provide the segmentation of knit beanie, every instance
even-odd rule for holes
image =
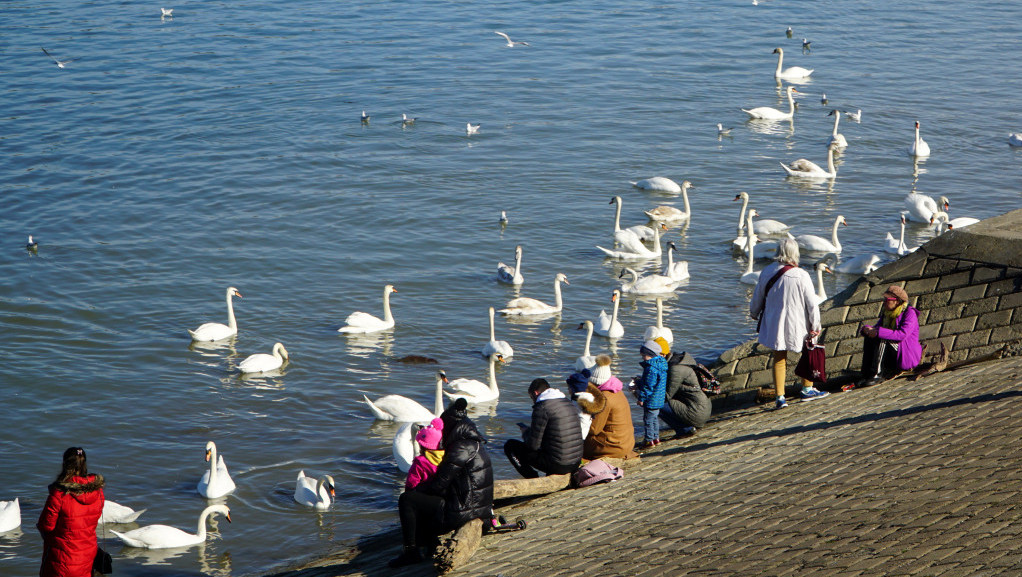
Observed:
[[[610,368],[611,359],[608,355],[603,354],[596,356],[596,366],[592,369],[592,373],[589,379],[590,382],[598,386],[607,382],[612,376]]]
[[[669,355],[670,351],[670,345],[664,337],[659,336],[652,340],[659,344],[661,348],[663,356]]]
[[[908,296],[906,291],[901,287],[897,285],[891,285],[886,289],[885,293],[890,294],[898,298],[902,302],[908,302]]]
[[[644,342],[640,349],[640,353],[649,355],[655,357],[661,355],[662,347],[657,341],[653,340],[649,340]]]
[[[439,418],[434,418],[430,425],[419,430],[415,437],[416,441],[424,448],[428,450],[435,450],[439,449],[442,437],[443,421]]]

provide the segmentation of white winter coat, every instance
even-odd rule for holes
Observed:
[[[758,339],[759,343],[771,349],[798,352],[802,350],[803,342],[809,331],[820,331],[820,315],[815,295],[815,290],[810,274],[801,268],[793,267],[783,274],[772,287],[769,295],[764,295],[766,285],[784,264],[774,262],[763,269],[756,286],[750,304],[750,314],[755,320],[763,316]]]

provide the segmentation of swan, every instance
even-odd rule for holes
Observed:
[[[919,247],[908,248],[904,241],[904,237],[906,222],[905,214],[900,217],[901,229],[899,240],[894,239],[890,232],[886,233],[886,236],[884,250],[889,253],[901,256],[913,252],[919,248]]]
[[[978,223],[980,219],[969,217],[959,217],[951,220],[948,213],[943,211],[937,211],[931,218],[931,225],[936,225],[935,228],[939,229],[940,227],[957,229]]]
[[[833,272],[826,262],[822,261],[822,260],[815,265],[816,275],[817,292],[813,296],[818,306],[828,299],[823,282],[823,276],[824,272]]]
[[[259,353],[251,355],[242,361],[238,366],[242,373],[257,373],[273,371],[282,367],[285,361],[289,359],[289,354],[282,344],[278,342],[274,344],[271,354]]]
[[[637,271],[626,266],[619,277],[620,279],[629,273],[632,277],[631,282],[623,282],[620,288],[622,293],[629,294],[645,295],[671,293],[678,288],[678,281],[677,281],[668,276],[656,274],[640,277]]]
[[[930,146],[920,137],[920,125],[919,121],[915,121],[915,137],[913,142],[908,151],[909,155],[918,158],[930,156]]]
[[[392,442],[392,453],[399,471],[406,474],[410,469],[412,462],[417,454],[415,436],[418,430],[417,423],[409,422],[401,425],[396,433]]]
[[[673,260],[673,252],[678,249],[673,242],[667,242],[668,249],[667,254],[668,258],[668,262],[664,270],[663,275],[669,277],[674,280],[679,282],[690,278],[688,267],[688,261],[680,261],[676,263]]]
[[[391,394],[378,398],[375,402],[370,400],[367,396],[363,395],[364,401],[370,409],[376,419],[387,421],[422,423],[428,423],[443,411],[442,385],[446,382],[446,375],[439,370],[435,386],[434,411],[430,411],[418,402],[401,395]]]
[[[751,109],[740,109],[749,115],[751,120],[788,120],[792,119],[795,111],[795,105],[792,93],[797,91],[793,86],[787,86],[787,98],[789,105],[789,112],[786,113],[774,108],[768,107],[759,107]]]
[[[857,123],[861,123],[861,116],[862,112],[861,109],[857,109],[857,111],[853,113],[854,112],[845,112],[846,117],[853,121]]]
[[[132,523],[147,509],[136,511],[131,508],[109,500],[105,500],[99,523],[117,524]]]
[[[835,220],[832,231],[832,237],[830,241],[819,236],[813,235],[800,235],[795,238],[800,248],[811,251],[840,253],[842,250],[838,237],[838,228],[841,224],[847,226],[846,220],[842,215],[838,215]]]
[[[1009,145],[1015,147],[1022,147],[1022,133],[1009,133],[1008,140]]]
[[[844,261],[831,267],[831,271],[849,274],[867,274],[877,269],[877,265],[881,259],[878,255],[872,254],[867,255],[861,255]],[[827,256],[833,257],[833,262],[837,261],[837,255],[833,253]]]
[[[224,325],[220,323],[209,322],[201,325],[193,331],[189,329],[189,333],[193,340],[203,342],[211,342],[225,339],[237,335],[237,324],[233,307],[232,296],[243,297],[235,287],[228,287],[226,291],[226,299],[228,315],[228,324]]]
[[[658,176],[640,180],[635,182],[631,182],[632,186],[644,190],[672,193],[680,193],[682,189],[680,185],[671,179],[665,177]]]
[[[749,241],[746,245],[747,257],[747,265],[745,273],[740,278],[740,283],[754,285],[758,283],[762,270],[758,271],[753,270],[755,261],[754,250],[756,243],[755,237],[750,237]],[[750,209],[747,217],[749,230],[753,230],[753,217],[759,213],[754,209]]]
[[[613,308],[611,315],[607,315],[605,310],[601,310],[600,314],[594,326],[594,333],[613,339],[622,337],[624,333],[623,327],[617,319],[620,301],[621,291],[615,288],[612,295]]]
[[[594,326],[592,321],[587,320],[582,324],[587,331],[587,333],[584,350],[581,356],[576,359],[575,365],[575,369],[578,373],[585,369],[590,369],[596,365],[595,356],[591,355],[590,350],[591,339],[594,332]]]
[[[205,460],[209,462],[209,469],[205,471],[197,485],[197,492],[208,499],[214,499],[227,495],[235,490],[236,486],[229,473],[222,456],[217,454],[216,444],[212,441],[206,443]]]
[[[661,223],[659,227],[654,228],[653,250],[649,249],[640,243],[634,251],[624,250],[609,250],[598,245],[595,247],[609,257],[622,260],[658,258],[662,255],[662,248],[660,244],[660,230],[667,230],[666,224]]]
[[[513,349],[507,341],[498,341],[495,337],[495,311],[493,307],[489,307],[489,318],[490,340],[481,350],[481,354],[485,357],[489,357],[494,353],[498,353],[505,357],[513,357]]]
[[[537,315],[559,313],[562,309],[562,297],[560,285],[562,282],[566,285],[570,284],[566,276],[562,273],[558,273],[555,277],[554,282],[554,294],[555,304],[552,306],[533,298],[525,297],[516,298],[508,301],[505,308],[500,310],[501,314],[516,316],[520,316]]]
[[[622,201],[620,196],[616,196],[611,199],[610,204],[616,204],[614,230],[614,238],[616,242],[624,247],[628,251],[635,252],[644,247],[642,241],[652,240],[653,236],[653,229],[644,225],[637,225],[623,229],[620,226],[620,217],[622,209]]]
[[[230,523],[230,511],[228,506],[218,504],[206,507],[199,516],[197,530],[197,534],[191,534],[174,527],[163,525],[150,525],[122,533],[111,530],[125,545],[132,547],[155,549],[186,547],[203,543],[206,539],[206,519],[215,513],[222,513]]]
[[[325,475],[317,480],[306,476],[302,469],[297,477],[293,499],[300,504],[312,507],[318,510],[323,510],[328,509],[332,502],[331,497],[335,495],[335,484],[333,478],[329,475]]]
[[[659,337],[664,338],[668,344],[673,344],[673,332],[670,328],[663,326],[663,308],[662,299],[658,297],[656,300],[657,310],[656,325],[648,327],[644,334],[644,341],[653,340]]]
[[[383,290],[383,304],[384,318],[380,319],[374,316],[364,312],[357,311],[350,314],[345,321],[346,326],[339,328],[337,332],[346,333],[355,333],[359,334],[370,333],[386,330],[394,327],[395,325],[390,306],[390,294],[398,291],[391,285],[386,285]]]
[[[791,229],[791,227],[780,221],[769,219],[763,219],[756,221],[753,231],[754,235],[781,235]],[[736,195],[734,200],[742,199],[742,206],[739,219],[738,230],[739,238],[735,241],[737,245],[739,239],[741,240],[740,244],[742,249],[745,249],[746,212],[750,197],[748,193],[743,191]]]
[[[684,210],[679,209],[675,207],[663,205],[657,207],[649,211],[644,212],[650,220],[672,222],[689,221],[691,216],[691,209],[687,192],[691,185],[686,180],[681,190],[683,198]]]
[[[11,501],[0,501],[0,534],[13,530],[21,525],[21,515],[19,497]]]
[[[444,391],[444,395],[452,399],[463,398],[470,404],[477,404],[492,401],[499,398],[499,391],[496,378],[495,363],[503,360],[499,353],[494,353],[489,356],[489,383],[485,384],[477,380],[461,378],[449,381],[448,386],[452,392]]]
[[[930,223],[936,213],[942,210],[948,211],[950,203],[946,196],[939,196],[939,204],[930,197],[916,192],[912,192],[905,197],[904,204],[907,218],[913,222],[926,223]]]
[[[799,159],[788,165],[780,163],[788,176],[806,178],[832,178],[836,177],[837,171],[834,162],[834,155],[837,149],[837,146],[829,145],[827,155],[827,170],[806,159]]]
[[[773,50],[773,53],[778,54],[777,66],[775,72],[774,77],[780,79],[801,79],[809,76],[815,71],[812,69],[807,69],[803,67],[796,66],[790,67],[786,70],[782,70],[783,58],[783,49],[779,47]]]
[[[847,147],[847,142],[845,137],[838,132],[838,128],[840,119],[840,111],[835,109],[830,112],[829,115],[834,116],[834,125],[831,137],[828,143],[828,146],[835,146],[840,149],[843,149]]]
[[[521,273],[521,264],[523,251],[521,245],[517,245],[515,249],[515,263],[513,268],[502,262],[498,262],[497,269],[497,280],[504,283],[515,285],[520,285],[524,283],[524,279]]]

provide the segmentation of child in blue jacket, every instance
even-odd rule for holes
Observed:
[[[644,440],[639,448],[644,449],[660,444],[659,431],[659,412],[665,403],[668,366],[666,360],[660,353],[662,349],[659,343],[653,340],[649,340],[644,343],[640,350],[643,360],[640,364],[643,368],[643,375],[635,379],[635,395],[639,406],[643,408]]]

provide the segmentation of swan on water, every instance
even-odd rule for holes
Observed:
[[[122,533],[111,530],[125,545],[132,547],[156,549],[193,546],[205,542],[207,534],[206,527],[206,520],[214,513],[224,514],[228,522],[231,521],[229,508],[225,505],[217,504],[206,507],[200,515],[198,521],[197,534],[191,534],[177,528],[164,525],[150,525]]]
[[[659,227],[654,227],[654,237],[653,242],[654,248],[651,250],[641,243],[632,250],[609,250],[598,245],[595,247],[609,257],[622,260],[630,260],[658,258],[662,255],[662,248],[660,244],[660,230],[667,230],[666,224],[661,223]]]
[[[769,219],[762,219],[755,222],[754,235],[782,235],[792,227],[780,221]],[[741,240],[740,244],[743,250],[745,249],[746,212],[750,197],[748,193],[743,191],[736,195],[734,201],[742,199],[742,206],[737,229]],[[736,243],[740,239],[736,239]]]
[[[768,107],[758,107],[751,109],[740,109],[744,112],[749,115],[751,120],[788,120],[792,119],[795,111],[795,104],[792,94],[799,91],[792,86],[788,86],[786,92],[790,111],[786,113],[774,108]]]
[[[332,502],[331,496],[335,496],[335,486],[333,478],[329,475],[325,475],[317,480],[306,476],[302,469],[297,476],[295,489],[293,497],[296,502],[303,505],[312,507],[317,510],[324,510],[329,508]]]
[[[740,283],[753,285],[757,284],[761,275],[762,270],[758,271],[754,270],[755,255],[754,254],[754,248],[756,244],[756,237],[748,237],[748,243],[746,244],[747,264],[746,270],[740,278]],[[749,209],[747,217],[747,226],[749,230],[753,230],[753,217],[759,215],[755,209]]]
[[[591,355],[590,350],[591,339],[594,332],[594,326],[592,321],[586,320],[580,328],[586,328],[587,334],[584,349],[582,355],[577,358],[575,362],[575,369],[578,373],[585,369],[590,369],[595,366],[595,356]]]
[[[495,364],[499,361],[503,361],[502,356],[495,352],[489,356],[488,362],[489,366],[489,379],[487,384],[474,379],[459,378],[448,382],[449,391],[445,389],[444,394],[451,399],[464,398],[468,404],[478,404],[492,401],[499,398],[499,391],[496,376]]]
[[[10,501],[0,501],[0,534],[13,530],[21,525],[21,515],[19,498],[16,498]]]
[[[640,247],[644,248],[643,241],[648,241],[653,239],[653,229],[644,225],[637,225],[622,229],[620,225],[620,217],[623,204],[620,196],[616,196],[611,199],[610,204],[616,204],[614,228],[614,240],[626,250],[633,251]]]
[[[794,238],[801,249],[806,250],[820,252],[832,252],[839,255],[842,250],[838,237],[838,228],[841,224],[847,226],[846,220],[842,215],[838,215],[834,222],[831,241],[816,235],[800,235]]]
[[[656,325],[648,327],[644,334],[644,341],[653,340],[661,336],[669,344],[673,344],[673,330],[663,325],[663,307],[662,298],[658,297],[656,301],[657,316],[656,317]]]
[[[826,262],[822,261],[822,260],[815,265],[817,291],[814,296],[817,306],[818,306],[828,299],[823,282],[823,276],[824,272],[833,272]]]
[[[675,207],[665,205],[661,205],[649,211],[644,212],[652,221],[669,222],[677,222],[690,220],[691,212],[687,190],[692,187],[686,180],[681,190],[683,198],[684,210],[679,209]]]
[[[831,266],[832,271],[847,274],[867,274],[877,269],[881,259],[878,255],[872,254],[867,255],[862,255],[852,258],[843,260],[840,264],[835,264]],[[832,257],[831,263],[837,263],[837,254],[831,253],[826,256]]]
[[[370,409],[376,419],[387,421],[422,423],[428,423],[443,411],[442,385],[446,382],[446,376],[443,371],[439,371],[435,382],[434,411],[430,411],[418,402],[402,395],[392,394],[385,395],[373,401],[363,394],[364,402]]]
[[[916,192],[912,192],[905,197],[904,202],[905,210],[907,218],[914,222],[929,224],[936,213],[949,210],[950,203],[946,196],[939,196],[939,203],[930,197]]]
[[[644,190],[672,193],[680,193],[683,187],[668,177],[656,176],[630,183],[635,187]]]
[[[846,138],[838,132],[840,117],[840,110],[834,109],[828,114],[834,117],[834,124],[832,134],[827,146],[835,146],[840,149],[846,148],[848,144]]]
[[[502,262],[498,262],[497,269],[497,280],[506,284],[519,285],[524,284],[524,278],[521,272],[521,266],[523,250],[521,245],[517,245],[515,249],[515,261],[514,268]]]
[[[884,251],[893,254],[901,256],[913,252],[920,247],[908,248],[904,242],[904,238],[906,223],[906,218],[903,213],[900,218],[900,237],[896,240],[890,232],[886,232]]]
[[[690,278],[688,267],[688,261],[682,261],[674,262],[673,257],[673,252],[677,250],[676,245],[672,242],[668,242],[667,260],[667,264],[662,275],[669,277],[674,280],[679,282]]]
[[[562,297],[560,284],[570,285],[567,278],[563,273],[559,273],[555,276],[554,283],[554,294],[555,304],[552,306],[537,299],[526,297],[520,297],[508,301],[505,308],[500,310],[502,314],[514,316],[521,316],[551,314],[561,312],[562,308]]]
[[[796,160],[788,165],[780,163],[788,176],[803,178],[832,178],[836,177],[837,170],[834,164],[834,157],[837,147],[830,144],[827,149],[827,170],[804,158]]]
[[[208,499],[213,499],[221,497],[234,491],[236,486],[228,471],[222,455],[218,455],[216,446],[213,441],[208,441],[205,448],[205,460],[210,463],[208,470],[203,473],[196,487],[197,492]]]
[[[136,511],[131,508],[109,500],[105,500],[101,516],[99,522],[106,524],[122,524],[134,522],[147,509],[143,509]]]
[[[415,436],[422,422],[407,422],[399,427],[392,441],[392,453],[398,468],[402,472],[407,473],[417,452]],[[442,387],[448,380],[444,371],[440,370],[436,372],[435,391],[435,402],[434,419],[429,422],[434,422],[443,410],[443,400]]]
[[[488,343],[482,347],[481,354],[485,357],[489,357],[496,352],[504,357],[509,358],[513,356],[513,349],[507,341],[498,341],[495,337],[495,312],[494,307],[489,307],[489,319],[490,339]]]
[[[920,137],[920,125],[919,121],[915,121],[915,135],[913,143],[909,148],[909,155],[919,158],[924,157],[928,157],[930,154],[930,146]]]
[[[605,310],[601,310],[600,314],[597,320],[594,324],[594,332],[602,336],[613,339],[619,338],[624,335],[624,331],[623,327],[617,318],[619,310],[621,292],[619,289],[615,289],[612,294],[612,299],[613,307],[611,315],[607,315]]]
[[[620,288],[622,293],[629,294],[646,295],[670,293],[677,289],[678,285],[677,281],[668,276],[658,274],[654,274],[640,277],[637,271],[629,267],[625,267],[618,279],[623,278],[626,274],[631,275],[632,279],[630,282],[623,282]]]
[[[978,223],[980,219],[969,217],[961,217],[950,219],[948,213],[943,211],[937,211],[931,218],[930,224],[934,226],[935,230],[938,230],[938,234],[945,232],[942,229],[952,228],[957,229]]]
[[[351,313],[345,320],[346,325],[338,329],[338,332],[344,333],[363,334],[387,330],[394,327],[395,324],[390,305],[390,294],[398,292],[392,285],[386,285],[383,290],[383,306],[384,318],[381,319],[370,314],[358,311]]]
[[[232,297],[236,296],[241,299],[243,297],[235,287],[228,287],[226,291],[226,300],[228,315],[228,325],[211,322],[203,324],[193,331],[189,329],[189,333],[193,340],[203,342],[212,342],[229,338],[237,334],[237,324],[233,307]]]
[[[777,65],[774,76],[778,79],[801,79],[809,76],[815,71],[812,69],[807,69],[803,67],[797,66],[790,67],[782,70],[784,52],[782,48],[778,47],[772,52],[778,55]]]
[[[271,354],[259,353],[251,355],[242,361],[238,366],[241,372],[246,374],[267,372],[276,370],[282,367],[289,358],[288,352],[284,347],[282,343],[278,342],[274,344]]]

